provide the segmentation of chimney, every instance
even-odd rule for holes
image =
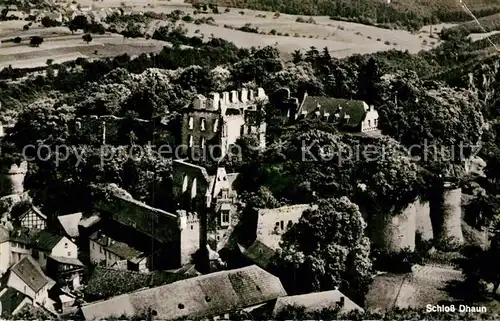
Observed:
[[[248,90],[246,88],[242,88],[244,89],[241,89],[240,101],[243,103],[246,103],[248,100]]]
[[[238,91],[234,90],[232,91],[231,92],[231,98],[230,96],[231,101],[229,102],[233,103],[237,103],[239,101],[238,98]]]
[[[253,89],[250,89],[249,92],[249,96],[248,94],[249,98],[249,101],[253,101],[255,98],[255,93]]]

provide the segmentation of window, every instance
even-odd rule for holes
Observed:
[[[108,257],[110,260],[112,256],[111,252],[108,252]]]
[[[374,119],[374,127],[377,127],[378,123],[378,119]]]
[[[38,259],[39,257],[39,252],[35,250],[33,250],[32,254],[33,258]]]
[[[64,246],[65,249],[69,248],[68,247],[68,243],[65,243]]]
[[[222,212],[222,223],[227,224],[229,224],[229,211],[226,210]]]
[[[202,149],[205,148],[205,139],[206,138],[202,137],[200,143],[200,145]]]
[[[368,127],[371,127],[371,120],[366,121],[368,122]]]
[[[188,126],[189,130],[192,130],[193,128],[194,121],[192,116],[190,116],[188,122]]]
[[[26,286],[24,286],[24,293],[26,293]]]
[[[222,197],[223,199],[227,199],[228,197],[228,191],[224,190],[223,192],[222,190]]]
[[[190,226],[191,228],[192,231],[194,227],[193,225]]]
[[[281,230],[284,230],[284,221],[280,221],[280,226]]]
[[[92,242],[92,249],[95,249],[95,243]]]
[[[100,253],[103,253],[103,249],[104,248],[100,247]]]
[[[214,121],[213,130],[214,133],[218,131],[219,119],[217,119]]]
[[[205,118],[201,118],[201,122],[200,127],[201,131],[205,131],[206,127],[206,122]]]
[[[189,138],[189,146],[190,148],[193,147],[193,136],[190,135]]]
[[[67,256],[70,257],[71,256],[71,252],[67,252]]]

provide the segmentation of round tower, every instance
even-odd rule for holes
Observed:
[[[443,218],[440,236],[442,241],[458,246],[463,244],[464,240],[461,224],[461,203],[462,189],[449,182],[445,182],[443,186],[444,188],[442,198],[442,214]],[[453,241],[453,244],[449,243]]]
[[[24,181],[26,174],[28,170],[28,165],[26,161],[22,161],[19,165],[14,163],[9,166],[4,167],[0,176],[0,196],[4,196],[16,194],[22,194],[24,191]]]

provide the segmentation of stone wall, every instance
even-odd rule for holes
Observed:
[[[105,143],[112,145],[126,145],[130,144],[129,132],[133,132],[137,139],[136,144],[145,144],[148,142],[152,141],[153,133],[153,123],[149,121],[140,119],[134,119],[118,117],[110,115],[103,116],[89,116],[75,119],[75,135],[78,143],[87,144],[92,144],[96,145]]]
[[[195,213],[188,213],[187,211],[179,210],[178,215],[184,223],[180,225],[180,238],[181,250],[180,248],[181,256],[181,265],[183,265],[192,262],[192,255],[199,249],[200,243],[200,221]]]

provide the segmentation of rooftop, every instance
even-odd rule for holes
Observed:
[[[332,97],[320,96],[310,96],[306,94],[297,114],[300,118],[303,112],[307,113],[305,117],[314,117],[316,111],[320,111],[320,115],[329,114],[329,119],[335,119],[335,114],[340,112],[340,108],[344,111],[346,115],[349,115],[349,119],[339,119],[342,126],[351,127],[356,127],[361,123],[366,113],[364,101],[355,100],[341,99]]]
[[[54,234],[48,231],[44,230],[38,232],[33,238],[30,244],[38,249],[45,251],[51,251],[63,238],[63,236]]]
[[[342,313],[346,313],[355,310],[362,312],[365,312],[362,308],[351,300],[338,290],[330,290],[332,291],[318,292],[294,296],[282,297],[277,299],[273,312],[273,316],[277,316],[280,312],[289,306],[305,307],[305,312],[309,313],[323,310],[329,308],[334,309],[343,297],[344,304],[340,311]]]
[[[92,215],[92,216],[85,218],[81,219],[78,225],[85,228],[88,228],[98,223],[101,219],[98,215]]]
[[[70,237],[75,238],[79,236],[79,232],[78,227],[80,221],[82,217],[82,213],[80,212],[81,213],[67,214],[69,215],[58,216],[57,218],[64,230],[66,234]]]
[[[85,319],[99,319],[112,316],[131,316],[140,311],[151,309],[156,311],[158,319],[166,319],[171,320],[184,317],[193,318],[218,315],[243,308],[257,305],[287,295],[278,278],[254,265],[239,269],[218,272],[188,279],[162,286],[115,297],[109,300],[86,305],[81,308]]]
[[[115,254],[121,258],[128,260],[131,260],[144,255],[144,253],[126,244],[127,243],[120,242],[110,239],[110,245],[105,247],[107,250]]]
[[[31,256],[27,256],[17,263],[11,268],[11,272],[16,274],[24,283],[36,293],[46,285],[49,283],[49,279],[45,276],[41,269]]]
[[[275,251],[258,240],[255,240],[249,247],[245,249],[244,247],[238,244],[238,247],[243,255],[244,255],[253,262],[259,266],[263,268],[267,268],[271,263],[271,261],[274,256],[276,252]]]
[[[1,310],[2,314],[11,315],[22,303],[27,297],[20,292],[12,288],[8,287],[3,289],[0,293],[0,298]]]

